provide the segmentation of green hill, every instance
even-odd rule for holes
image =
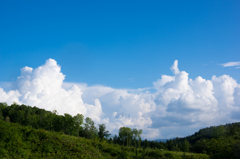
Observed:
[[[124,138],[117,137],[114,139],[107,139],[108,131],[103,129],[101,132],[99,124],[99,130],[95,127],[94,123],[89,117],[85,118],[85,123],[83,116],[79,114],[73,117],[70,114],[58,115],[56,111],[51,112],[35,107],[13,104],[9,106],[5,103],[0,103],[0,158],[80,158],[97,158],[110,159],[114,158],[118,159],[123,158],[139,158],[152,159],[157,158],[168,159],[207,159],[210,157],[206,154],[200,154],[176,151],[169,151],[166,147],[162,149],[161,147],[154,146],[148,141],[137,146],[132,140],[127,147],[124,143]]]
[[[120,135],[109,139],[106,137],[110,135],[103,124],[99,125],[99,130],[95,126],[94,121],[90,118],[86,117],[84,121],[84,115],[78,114],[74,117],[69,114],[58,115],[56,110],[52,112],[37,108],[24,105],[13,104],[9,106],[5,103],[0,103],[0,158],[104,158],[108,159],[113,158],[144,158],[148,159],[161,158],[165,159],[170,158],[183,159],[187,158],[198,159],[210,158],[213,159],[240,159],[240,123],[235,123],[211,127],[202,129],[190,136],[183,138],[176,138],[167,142],[147,141],[148,140],[142,141],[140,137],[138,141],[133,138],[126,139],[125,137]],[[137,130],[124,127],[132,134],[132,130]],[[100,130],[100,125],[103,127]]]
[[[54,132],[50,132],[43,130],[37,130],[30,127],[25,126],[20,126],[19,124],[11,123],[3,121],[0,121],[0,158],[101,158],[101,154],[98,149],[89,144],[87,140],[83,138],[79,138],[58,133]]]
[[[118,145],[112,144],[107,143],[98,139],[87,139],[80,137],[71,136],[60,133],[55,132],[51,132],[44,130],[36,129],[26,126],[22,126],[18,124],[2,121],[0,121],[0,158],[7,158],[5,159],[14,158],[67,158],[71,159],[78,158],[94,159],[115,158],[134,158],[135,154],[133,147],[123,147]],[[200,154],[195,154],[178,152],[174,152],[166,151],[155,149],[138,149],[138,158],[179,158],[177,159],[188,158],[200,159],[208,158],[208,155]]]
[[[182,138],[178,138],[171,140],[167,141],[166,146],[168,146],[170,150],[171,149],[176,149],[176,146],[180,147],[184,147],[182,146],[187,144],[189,151],[197,153],[205,153],[211,156],[212,159],[239,159],[240,157],[240,122],[236,122],[238,123],[234,123],[223,125],[217,126],[213,126],[206,128],[201,129],[193,135]]]

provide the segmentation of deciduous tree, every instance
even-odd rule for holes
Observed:
[[[107,137],[111,135],[110,133],[109,135],[109,131],[106,131],[106,125],[104,124],[99,124],[99,128],[98,135],[101,140],[105,137],[107,138]]]

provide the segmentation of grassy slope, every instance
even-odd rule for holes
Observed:
[[[109,144],[105,142],[101,142],[97,139],[93,140],[61,134],[62,133],[51,132],[43,130],[34,129],[30,127],[22,126],[18,124],[5,122],[0,120],[0,158],[72,158],[70,159],[79,158],[92,158],[96,159],[107,158],[105,159],[116,158],[132,158],[135,156],[134,147],[122,147],[118,145],[113,144]],[[182,152],[175,152],[159,150],[149,149],[144,150],[142,149],[138,149],[138,158],[140,158],[145,154],[145,158],[179,158],[194,158],[198,159],[210,158],[206,155],[202,154],[194,154],[186,153],[186,156],[184,157]]]

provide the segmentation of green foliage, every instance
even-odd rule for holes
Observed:
[[[0,121],[0,158],[59,158],[102,158],[102,156],[98,149],[94,148],[86,139],[69,136],[54,132],[50,132],[43,130],[38,130],[28,127],[24,127],[17,124]]]
[[[175,138],[177,139],[167,141],[165,145],[168,149],[169,150],[180,151],[176,148],[179,147],[181,151],[188,152],[190,151],[198,153],[204,153],[210,155],[212,159],[225,159],[230,158],[234,159],[234,158],[238,159],[240,150],[238,144],[239,146],[240,138],[240,123],[231,123],[233,124],[229,124],[211,127],[202,129],[190,136],[183,138]]]
[[[105,140],[100,141],[98,138],[92,139],[88,139],[66,135],[60,132],[50,132],[48,131],[25,126],[20,126],[19,124],[0,121],[0,158],[64,158],[103,158],[126,158],[130,159],[135,157],[134,147],[123,147],[119,145],[113,144],[108,144]],[[162,150],[156,149],[148,149],[144,150],[139,148],[137,148],[138,154],[137,158],[144,158],[148,159],[159,158],[181,158],[182,154],[178,154],[174,152],[167,152]],[[193,159],[201,158],[202,155],[198,155],[194,154]]]
[[[59,132],[63,132],[64,134],[76,136],[80,136],[88,138],[94,138],[97,134],[97,130],[91,118],[87,118],[85,119],[86,123],[84,125],[86,129],[83,128],[83,125],[84,117],[82,114],[77,114],[76,116],[72,117],[70,114],[58,115],[57,111],[55,110],[52,112],[37,108],[38,107],[32,107],[24,105],[19,105],[15,103],[8,107],[6,103],[0,103],[0,120],[4,120],[9,121],[16,123],[18,123],[24,126],[30,126],[37,129],[41,129]]]
[[[83,134],[83,137],[85,137],[89,139],[92,139],[97,137],[97,133],[98,133],[97,129],[94,124],[94,122],[91,118],[87,117],[85,120],[84,127],[83,131],[85,131],[81,134]]]
[[[185,152],[189,152],[190,148],[190,143],[185,139],[182,145],[182,150]]]
[[[92,119],[87,117],[84,121],[84,115],[78,114],[74,117],[69,114],[59,115],[56,110],[52,112],[37,108],[24,105],[19,105],[15,103],[8,107],[6,103],[0,103],[0,158],[30,158],[115,158],[144,158],[148,159],[159,158],[179,158],[206,159],[210,157],[207,154],[211,155],[211,158],[217,158],[226,156],[230,156],[233,158],[239,158],[239,149],[240,145],[239,140],[239,125],[235,124],[230,124],[226,126],[214,127],[203,129],[191,136],[184,138],[179,138],[165,142],[167,143],[152,141],[142,141],[140,135],[142,134],[142,130],[133,129],[126,127],[119,128],[119,136],[115,135],[113,139],[106,139],[109,134],[104,124],[99,124],[99,132],[96,128]],[[193,154],[178,152],[183,151],[187,152],[192,151],[206,154]],[[127,147],[123,147],[123,145],[127,145]],[[174,151],[166,151],[167,149]]]
[[[106,138],[111,135],[110,133],[109,135],[109,131],[106,130],[106,125],[104,124],[99,124],[99,126],[98,137],[102,140],[105,136]]]
[[[10,119],[7,115],[5,119],[6,122],[10,122]]]
[[[217,126],[212,126],[207,128],[201,129],[199,131],[192,135],[184,138],[180,138],[174,139],[175,141],[173,142],[182,142],[186,139],[191,144],[193,144],[199,140],[204,139],[210,139],[214,138],[216,139],[220,137],[225,136],[233,135],[236,130],[240,127],[240,122],[235,123],[229,124]]]
[[[0,120],[4,120],[3,114],[1,108],[0,111]]]
[[[131,138],[132,140],[133,134],[131,128],[127,127],[121,127],[119,130],[119,138],[122,140],[123,146],[125,141],[128,143],[125,145],[129,146],[130,144]]]

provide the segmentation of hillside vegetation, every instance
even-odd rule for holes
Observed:
[[[142,130],[132,129],[125,127],[121,127],[119,130],[119,136],[115,135],[114,138],[109,138],[109,134],[104,124],[99,124],[97,129],[92,119],[79,114],[73,117],[70,114],[58,115],[56,111],[51,112],[35,107],[13,104],[9,106],[5,103],[0,103],[0,158],[108,158],[150,158],[168,158],[185,159],[190,158],[194,159],[221,158],[239,158],[240,146],[240,140],[239,136],[240,128],[239,123],[230,124],[223,126],[206,128],[201,130],[193,135],[183,138],[177,138],[173,140],[168,140],[166,143],[146,140],[142,141],[141,136]]]
[[[50,132],[43,130],[37,130],[30,127],[24,127],[17,124],[1,121],[0,122],[1,127],[0,134],[0,158],[59,158],[101,158],[101,154],[98,149],[94,147],[90,144],[87,143],[90,142],[83,139],[85,138],[78,138],[69,136],[54,132]]]
[[[20,126],[19,124],[2,121],[0,121],[0,158],[52,158],[90,158],[94,159],[115,158],[135,158],[135,152],[133,147],[123,147],[118,145],[112,144],[102,141],[98,139],[87,139],[80,137],[65,135],[61,133],[45,131],[46,130],[39,130],[26,126]],[[197,159],[204,158],[208,159],[207,155],[194,154],[186,153],[186,154],[178,152],[163,151],[156,149],[146,149],[144,150],[139,148],[137,152],[138,154],[138,158],[180,158],[178,159],[187,158],[191,158]]]
[[[168,145],[168,149],[171,150],[176,150],[183,146],[183,145],[187,145],[186,147],[187,151],[189,151],[197,153],[205,153],[211,156],[211,158],[216,159],[239,159],[240,157],[240,123],[238,122],[239,123],[225,124],[227,125],[214,126],[207,128],[201,129],[193,135],[182,138],[175,138],[177,139],[167,141],[166,145]]]

